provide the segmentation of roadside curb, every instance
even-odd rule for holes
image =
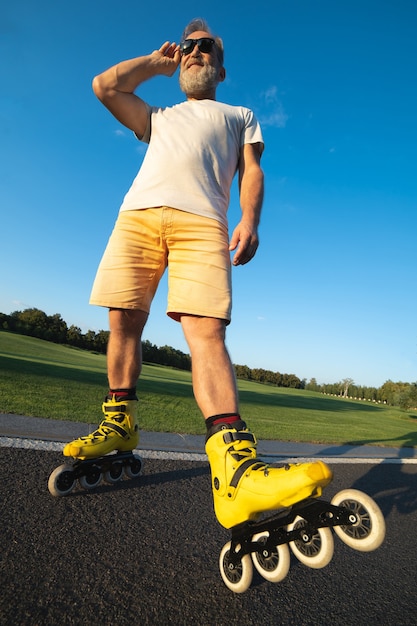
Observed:
[[[417,448],[389,448],[359,444],[351,445],[300,443],[280,441],[260,440],[258,444],[258,452],[260,457],[270,462],[301,462],[307,459],[319,458],[330,463],[348,463],[352,462],[373,463],[417,463]],[[0,413],[0,447],[11,447],[60,451],[64,443],[77,437],[89,435],[97,426],[83,423],[22,416]],[[186,458],[190,460],[207,461],[204,436],[173,433],[162,433],[141,431],[139,444],[137,450],[145,458]]]

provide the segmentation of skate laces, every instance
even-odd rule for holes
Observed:
[[[236,462],[243,462],[246,467],[250,467],[257,470],[262,469],[267,472],[268,465],[257,458],[256,449],[257,442],[255,436],[248,431],[237,431],[227,434],[231,437],[223,436],[226,444],[228,440],[232,440],[234,444],[228,451]],[[247,446],[249,440],[253,445]]]
[[[235,460],[239,462],[239,461],[247,459],[256,459],[256,447],[247,447],[247,442],[242,441],[232,446],[229,450],[229,452]]]
[[[80,438],[91,443],[95,442],[97,440],[108,438],[107,437],[112,434],[116,434],[125,439],[129,437],[130,435],[129,431],[121,425],[125,420],[127,416],[123,413],[119,413],[119,414],[111,417],[110,420],[105,419],[101,422],[96,430],[88,436]]]

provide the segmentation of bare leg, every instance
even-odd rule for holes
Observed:
[[[184,334],[190,349],[192,360],[192,377],[194,394],[198,405],[205,419],[216,414],[231,413],[238,413],[238,396],[234,368],[225,345],[225,321],[218,319],[182,315],[181,322]]]
[[[107,353],[107,364],[109,385],[111,389],[129,389],[135,387],[139,376],[141,372],[142,362],[141,337],[148,315],[146,312],[138,310],[132,310],[110,309],[109,316],[110,334]]]

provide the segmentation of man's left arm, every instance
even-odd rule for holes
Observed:
[[[232,251],[237,249],[232,261],[233,265],[243,265],[250,261],[254,256],[259,245],[258,228],[263,200],[264,188],[264,176],[260,164],[260,160],[263,147],[263,143],[256,143],[254,144],[245,144],[242,148],[239,164],[239,179],[240,201],[242,213],[241,220],[234,230],[230,241],[229,250]]]

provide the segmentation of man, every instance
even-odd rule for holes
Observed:
[[[230,252],[234,252],[232,265],[244,265],[252,259],[258,247],[258,231],[263,195],[263,174],[260,164],[263,142],[260,127],[251,111],[243,107],[233,107],[216,101],[217,86],[225,79],[222,40],[212,34],[204,20],[193,20],[185,29],[180,46],[168,41],[150,54],[119,63],[96,77],[93,82],[94,93],[116,118],[149,145],[142,167],[125,197],[114,229],[99,268],[91,295],[91,303],[109,308],[110,335],[107,355],[109,392],[103,407],[105,418],[93,435],[76,440],[65,447],[64,455],[83,459],[97,457],[115,450],[124,451],[135,449],[138,441],[136,384],[141,371],[141,337],[159,280],[168,266],[168,315],[181,324],[191,354],[194,395],[207,425],[207,450],[212,472],[215,509],[219,522],[229,528],[260,513],[300,499],[299,492],[310,495],[319,484],[327,484],[330,476],[323,471],[271,469],[256,460],[256,441],[240,417],[234,369],[225,345],[225,332],[231,316],[231,269]],[[185,101],[173,107],[161,108],[151,107],[134,93],[144,81],[159,75],[171,77],[180,66],[180,86],[186,96]],[[237,170],[239,179],[241,219],[228,240],[227,210],[231,183]]]

